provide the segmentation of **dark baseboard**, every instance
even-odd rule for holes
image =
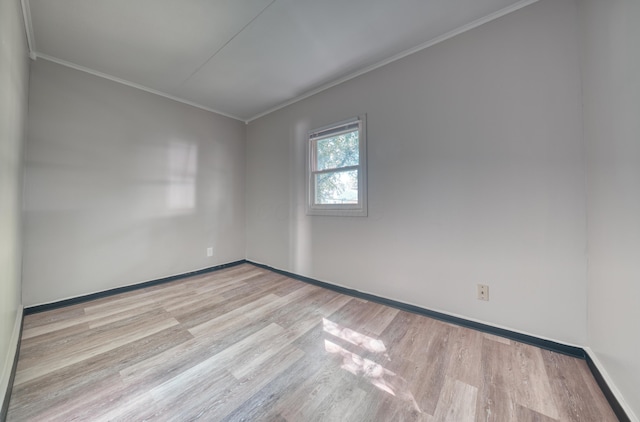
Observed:
[[[247,263],[291,278],[344,294],[446,322],[528,344],[544,349],[578,358],[585,359],[595,379],[616,415],[621,422],[632,422],[629,418],[590,357],[583,348],[568,345],[504,329],[431,310],[328,283],[247,260],[237,261],[183,274],[114,289],[52,303],[35,306],[24,309],[23,316],[60,308],[121,293],[140,289],[197,275],[211,272]],[[21,334],[8,388],[4,399],[0,421],[4,422],[7,412],[20,350]],[[22,324],[20,331],[22,335]]]
[[[476,322],[415,306],[335,285],[274,268],[247,260],[252,265],[295,279],[344,294],[378,303],[461,326],[503,337],[555,352],[586,360],[587,365],[618,419],[622,422],[632,422],[622,407],[592,360],[583,348],[566,345],[552,341]]]
[[[566,345],[552,341],[484,324],[453,316],[397,301],[358,291],[346,288],[270,267],[266,265],[247,261],[249,263],[258,267],[265,269],[305,282],[322,287],[344,294],[389,306],[402,310],[418,314],[439,320],[506,338],[539,347],[548,350],[579,358],[584,359],[586,354],[582,348]]]
[[[9,380],[5,394],[0,412],[0,421],[5,422],[7,417],[11,396],[13,386],[15,378],[19,357],[24,319],[24,310],[23,312],[20,324],[18,341],[17,343],[16,350]]]
[[[631,420],[611,390],[609,386],[588,353],[585,352],[586,362],[598,385],[609,403],[620,422],[631,422]]]
[[[247,262],[245,259],[237,261],[182,274],[145,282],[117,288],[82,296],[51,303],[24,308],[24,314],[29,315],[69,306],[122,293],[132,291],[165,283],[185,278],[216,271],[227,268],[239,265]]]

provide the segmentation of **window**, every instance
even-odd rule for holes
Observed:
[[[308,178],[308,214],[313,215],[361,216],[367,216],[366,191],[366,120],[364,115],[359,117],[311,131],[308,138],[309,155]]]

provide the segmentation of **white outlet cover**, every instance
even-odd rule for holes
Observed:
[[[489,286],[487,285],[478,284],[477,289],[478,300],[482,300],[487,301],[489,300]]]
[[[208,247],[207,250],[207,257],[212,257],[213,255],[213,247]]]

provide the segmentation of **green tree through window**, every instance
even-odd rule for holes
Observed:
[[[316,203],[323,204],[348,203],[358,203],[358,170],[338,170],[359,165],[359,131],[353,131],[348,133],[316,141],[317,170],[323,170],[336,169],[336,172],[321,173],[316,176]]]
[[[366,215],[366,197],[365,193],[366,179],[365,155],[364,116],[355,119],[310,132],[309,139],[310,164],[309,181],[309,214],[336,215]]]

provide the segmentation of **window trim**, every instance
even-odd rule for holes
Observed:
[[[340,216],[367,216],[368,211],[367,204],[367,156],[366,114],[331,124],[307,132],[307,166],[306,170],[307,176],[307,215]],[[357,126],[359,131],[359,165],[342,167],[337,170],[333,169],[316,170],[317,161],[316,156],[317,151],[313,142],[343,133],[351,132]],[[358,170],[358,204],[315,204],[315,175],[325,173],[331,173],[354,170]]]

